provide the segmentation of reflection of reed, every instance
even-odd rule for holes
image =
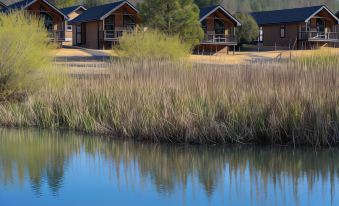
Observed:
[[[334,186],[339,176],[339,158],[337,149],[314,150],[302,148],[295,150],[285,148],[269,147],[248,147],[232,146],[228,147],[208,146],[186,146],[158,145],[99,138],[82,138],[75,135],[63,135],[59,133],[37,132],[31,131],[27,132],[0,130],[0,184],[13,184],[14,176],[17,175],[21,183],[24,181],[26,170],[29,175],[32,186],[39,196],[41,182],[46,180],[52,192],[56,194],[62,185],[65,166],[72,155],[80,153],[82,147],[89,157],[100,156],[105,165],[109,165],[109,173],[113,174],[118,183],[132,187],[137,181],[141,183],[151,181],[157,190],[159,194],[168,195],[175,193],[178,187],[186,190],[188,185],[196,179],[199,187],[203,188],[207,197],[211,198],[217,191],[228,188],[241,191],[243,185],[249,188],[253,199],[269,198],[265,196],[273,186],[276,195],[286,195],[278,193],[288,187],[292,187],[295,200],[298,204],[300,180],[307,178],[308,191],[312,191],[315,183],[321,181],[330,181],[330,191],[333,199],[335,190]]]

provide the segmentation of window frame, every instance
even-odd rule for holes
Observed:
[[[286,26],[284,25],[280,25],[280,38],[285,38],[286,36]]]
[[[66,31],[71,32],[72,32],[73,28],[72,29],[72,25],[67,25],[66,27]]]
[[[263,26],[259,27],[259,42],[263,42],[263,36],[264,38],[263,31],[263,27],[261,27]]]

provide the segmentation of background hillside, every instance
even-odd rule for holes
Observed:
[[[225,8],[231,12],[235,12],[240,11],[244,12],[253,11],[258,11],[276,9],[290,8],[297,7],[317,5],[324,4],[328,6],[331,10],[335,12],[335,11],[339,10],[339,0],[195,0],[198,2],[206,2],[206,4],[212,4],[208,2],[220,2]],[[115,0],[50,0],[56,2],[61,5],[70,5],[76,3],[85,3],[91,6],[105,3],[109,2],[113,2]],[[136,4],[143,0],[130,0],[130,2]]]
[[[276,9],[288,8],[317,5],[325,4],[334,12],[339,11],[339,0],[195,0],[198,2],[205,4],[212,4],[215,2],[220,2],[225,8],[231,12],[235,12],[239,11],[243,12],[254,11],[258,11]],[[106,3],[110,2],[114,2],[116,0],[51,0],[49,1],[61,7],[69,6],[76,4],[87,4],[88,6],[92,6]],[[0,0],[6,4],[10,4],[19,0]],[[143,0],[130,0],[131,3],[137,4]]]

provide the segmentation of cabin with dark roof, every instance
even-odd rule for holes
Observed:
[[[60,9],[61,12],[69,18],[67,19],[69,20],[65,21],[64,29],[65,27],[65,42],[72,42],[72,25],[69,25],[68,22],[74,19],[87,10],[85,6],[81,5],[76,5],[74,6],[68,7]]]
[[[139,17],[139,13],[137,9],[130,2],[126,1],[120,1],[112,3],[93,7],[88,9],[80,15],[74,19],[68,22],[73,25],[73,45],[81,46],[86,48],[95,49],[103,49],[110,48],[119,42],[119,38],[125,33],[133,32],[136,28],[140,21]]]
[[[339,39],[337,28],[339,21],[338,17],[333,14],[326,6],[323,5],[317,6],[280,10],[257,12],[250,13],[256,21],[259,27],[259,42],[265,47],[288,49],[311,49],[326,46],[335,46]]]
[[[39,17],[43,20],[45,26],[49,34],[51,41],[59,42],[60,43],[65,40],[64,39],[64,22],[68,17],[66,16],[58,9],[53,5],[46,0],[23,0],[9,5],[5,8],[0,11],[6,13],[17,10],[25,10],[29,12],[30,14],[35,15]]]
[[[204,38],[200,44],[195,48],[195,53],[199,53],[204,54],[202,53],[218,52],[222,50],[228,52],[230,47],[237,45],[237,40],[235,34],[235,29],[237,26],[241,26],[241,23],[226,10],[222,6],[218,5],[206,7],[200,9],[200,21],[202,28],[204,31]]]

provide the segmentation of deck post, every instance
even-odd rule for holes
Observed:
[[[235,45],[233,45],[233,57],[235,54]]]

